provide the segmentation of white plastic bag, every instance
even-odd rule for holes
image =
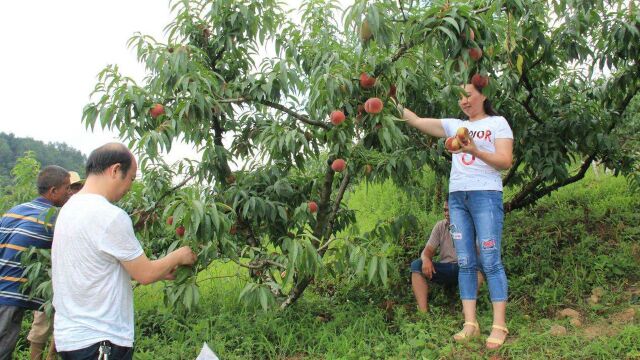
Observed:
[[[215,353],[210,349],[206,342],[205,342],[202,347],[201,351],[196,359],[197,360],[219,360],[219,359]]]

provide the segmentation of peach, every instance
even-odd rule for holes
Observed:
[[[179,226],[175,231],[178,237],[183,237],[185,233],[185,229],[184,226]]]
[[[367,176],[370,175],[373,170],[373,166],[370,164],[366,164],[365,167],[365,173]]]
[[[479,48],[471,48],[473,49],[469,49],[469,56],[475,61],[477,61],[482,57],[483,53],[481,49]]]
[[[456,137],[450,137],[446,139],[445,143],[445,147],[448,151],[452,152],[460,150],[461,147]]]
[[[339,159],[341,158],[334,160],[331,165],[332,170],[336,172],[343,172],[346,167],[346,163],[344,159]]]
[[[375,98],[371,98],[366,101],[364,107],[366,112],[372,114],[376,114],[381,112],[383,108],[383,103],[381,99],[374,97]]]
[[[487,86],[489,81],[489,79],[487,76],[483,76],[479,74],[474,74],[472,77],[471,82],[476,88],[481,89]]]
[[[461,144],[465,144],[466,145],[470,141],[469,134],[469,130],[465,127],[461,127],[459,128],[458,128],[456,133],[456,137]]]
[[[151,117],[155,119],[156,118],[164,114],[165,112],[164,108],[162,104],[156,104],[150,109],[150,113]]]
[[[376,81],[376,77],[371,77],[367,74],[363,72],[360,76],[360,86],[365,89],[369,89],[375,86]]]
[[[342,123],[345,119],[345,115],[342,111],[338,110],[334,110],[330,115],[331,123],[336,126]]]

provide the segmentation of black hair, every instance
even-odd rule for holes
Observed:
[[[50,165],[43,168],[39,173],[37,179],[37,186],[38,192],[41,196],[45,194],[52,188],[57,187],[63,184],[70,177],[69,172],[65,169],[59,166],[55,165]]]
[[[483,103],[483,109],[486,114],[490,116],[499,116],[499,114],[493,109],[491,101],[490,101],[487,97]],[[479,87],[474,84],[472,84],[477,91],[482,94],[483,87]]]
[[[88,177],[91,174],[102,174],[106,169],[115,164],[120,164],[123,178],[125,177],[132,163],[133,157],[130,151],[124,145],[117,143],[108,143],[92,151],[88,158],[86,165],[86,173]]]

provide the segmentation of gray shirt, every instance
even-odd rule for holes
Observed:
[[[432,231],[429,239],[426,245],[436,250],[440,247],[439,256],[439,262],[444,263],[457,263],[457,258],[455,249],[448,227],[447,221],[443,219],[437,222]]]

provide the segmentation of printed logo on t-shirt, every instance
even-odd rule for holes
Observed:
[[[478,145],[483,142],[487,142],[490,144],[493,142],[491,137],[492,133],[490,129],[486,128],[488,129],[482,130],[470,130],[469,135],[474,141]],[[466,166],[472,165],[476,160],[475,156],[463,152],[459,158],[462,164]]]
[[[502,180],[500,175],[500,171],[487,164],[479,158],[461,152],[454,155],[452,164],[449,189],[451,192],[458,191],[481,190],[491,190],[502,191]],[[446,136],[454,136],[460,127],[466,127],[469,131],[469,135],[473,140],[478,150],[490,153],[496,153],[495,142],[499,139],[513,139],[513,133],[506,120],[500,116],[489,116],[489,117],[475,121],[462,120],[458,119],[442,119],[442,123]]]
[[[468,166],[469,165],[473,164],[476,158],[475,157],[475,156],[465,153],[462,154],[461,160],[463,164]]]
[[[469,136],[474,139],[474,141],[482,140],[483,141],[487,141],[491,143],[492,141],[491,137],[492,133],[490,129],[485,129],[487,130],[480,130],[474,131],[476,130],[470,130],[469,132]]]

